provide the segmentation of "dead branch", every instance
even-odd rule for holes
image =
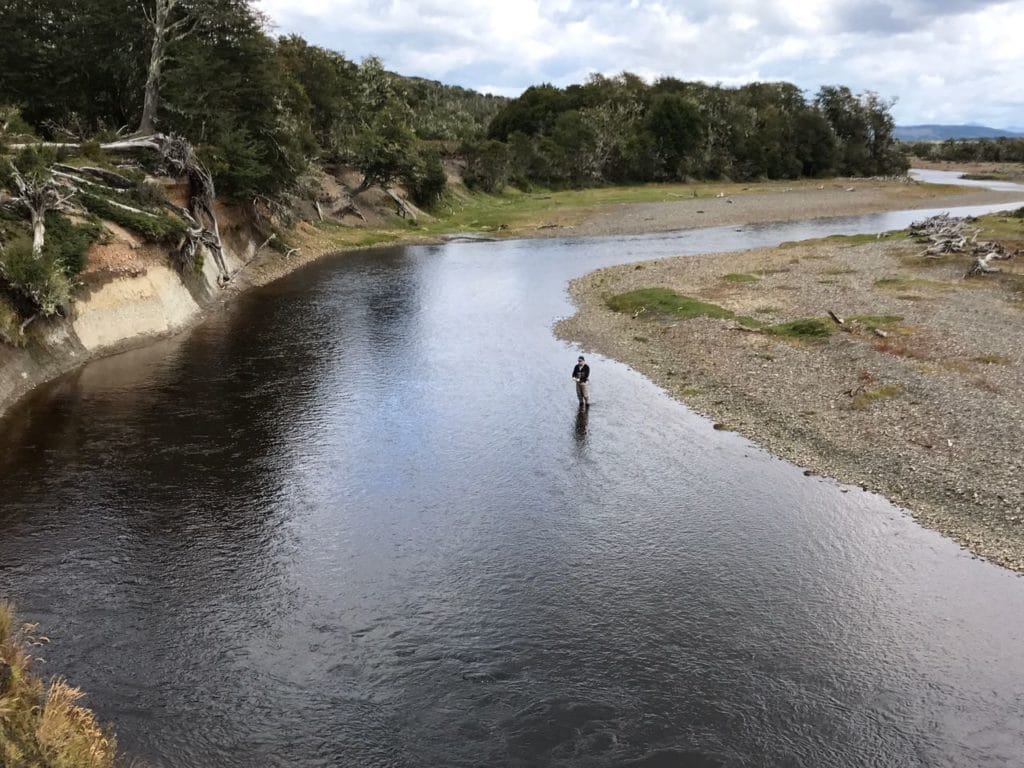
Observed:
[[[844,319],[836,315],[832,310],[828,310],[828,315],[836,324],[840,325],[844,325],[845,323]]]
[[[417,219],[415,212],[404,199],[399,196],[393,189],[389,188],[386,191],[396,204],[398,214],[402,217],[409,217],[414,223]]]
[[[1001,271],[997,268],[989,265],[993,260],[1008,260],[1012,258],[1014,254],[1001,249],[999,250],[994,250],[984,255],[979,255],[972,266],[968,271],[965,276],[966,277],[995,273]]]
[[[58,166],[54,166],[52,173],[56,179],[70,186],[69,181],[82,187],[90,187],[101,191],[106,194],[125,194],[127,190],[113,188],[95,181],[70,173],[61,170],[57,170]]]
[[[37,319],[39,313],[33,313],[30,317],[26,319],[20,324],[19,329],[19,334],[24,335],[26,329],[31,323]]]
[[[133,182],[126,177],[113,171],[103,168],[88,166],[77,167],[64,165],[59,163],[52,166],[57,170],[69,173],[74,173],[94,177],[106,183],[106,185],[120,191],[129,190],[134,186]]]
[[[343,216],[350,213],[366,223],[366,219],[361,210],[356,205],[354,201],[350,199],[345,205],[338,210],[336,215]]]
[[[64,210],[76,190],[72,188],[70,192],[64,193],[50,172],[42,178],[25,177],[11,160],[9,163],[17,193],[10,201],[28,213],[33,233],[32,251],[36,259],[41,258],[45,240],[45,218],[48,211]]]
[[[1011,259],[1014,254],[1008,251],[1002,244],[992,241],[979,241],[980,228],[967,226],[975,219],[951,217],[947,214],[942,214],[911,224],[910,231],[914,238],[929,245],[921,254],[924,258],[936,258],[948,254],[961,254],[975,257],[975,261],[964,277],[969,277],[994,273],[1000,271],[991,265],[991,261]]]

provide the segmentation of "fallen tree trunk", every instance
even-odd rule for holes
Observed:
[[[403,217],[407,217],[415,221],[417,220],[416,214],[406,201],[392,189],[388,188],[386,192],[394,201],[396,203],[399,215]]]
[[[1009,253],[996,251],[992,251],[982,256],[978,256],[974,264],[966,274],[965,277],[994,273],[1001,271],[997,268],[989,265],[993,260],[1009,260],[1014,255]]]
[[[92,176],[106,183],[107,186],[120,191],[131,189],[134,185],[132,181],[124,176],[108,169],[89,166],[85,166],[77,167],[64,165],[59,163],[53,166],[56,170],[68,173]]]

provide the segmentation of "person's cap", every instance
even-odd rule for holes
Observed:
[[[584,361],[584,357],[583,356],[579,356],[577,360],[581,362]]]

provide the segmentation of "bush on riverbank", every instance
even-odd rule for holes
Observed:
[[[21,341],[20,320],[12,326],[11,311],[23,310],[25,319],[36,313],[48,317],[70,304],[73,280],[84,269],[88,248],[101,237],[103,230],[99,224],[89,221],[75,223],[62,214],[50,211],[45,217],[46,239],[41,255],[34,255],[32,248],[32,236],[27,223],[8,214],[0,217],[0,291],[8,291],[8,300],[0,310],[0,338],[16,344]],[[12,327],[17,329],[16,335],[10,332]]]
[[[32,669],[34,648],[47,642],[31,624],[18,627],[12,604],[0,601],[0,764],[7,768],[113,768],[116,754],[116,742],[109,730],[101,727],[93,713],[79,704],[83,693],[57,678],[47,687]]]

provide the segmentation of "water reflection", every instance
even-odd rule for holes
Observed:
[[[603,265],[682,252],[729,250],[827,233],[897,227],[902,215],[599,240],[485,243],[376,251],[322,263],[242,299],[232,312],[156,353],[133,353],[91,366],[41,392],[5,423],[10,440],[0,451],[0,594],[11,595],[55,637],[47,661],[87,689],[102,716],[116,720],[123,746],[152,766],[449,766],[793,765],[1010,766],[1024,750],[1024,675],[1017,650],[1024,639],[1024,589],[1009,575],[971,560],[879,499],[813,479],[695,416],[636,373],[609,360],[601,363],[601,398],[594,414],[577,410],[564,362],[578,353],[549,334],[553,318],[569,312],[564,286],[570,277]]]
[[[577,441],[581,443],[585,441],[588,430],[589,408],[580,403],[577,410],[574,427],[574,434]]]

